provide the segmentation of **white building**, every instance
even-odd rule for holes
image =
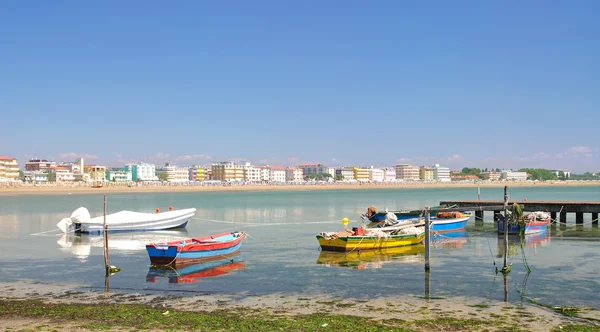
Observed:
[[[18,164],[16,159],[11,157],[0,156],[0,181],[9,181],[17,179],[19,176],[19,169]]]
[[[243,169],[244,173],[244,181],[249,182],[259,182],[263,181],[263,172],[262,168],[253,166],[248,162],[244,165]]]
[[[270,170],[270,180],[271,182],[275,182],[282,183],[286,181],[286,172],[284,168],[283,167],[275,166],[272,166],[268,167]]]
[[[292,167],[288,167],[287,169],[286,167],[286,181],[293,182],[303,182],[303,170],[299,168]],[[335,171],[334,174],[335,176]]]
[[[399,164],[395,166],[396,176],[397,179],[406,180],[419,180],[419,167],[407,164]]]
[[[106,171],[106,179],[107,181],[116,182],[128,182],[132,181],[132,173],[123,169],[115,168]]]
[[[566,170],[551,170],[549,171],[553,173],[559,178],[557,179],[561,179],[561,172],[564,179],[570,179],[571,177],[571,172]]]
[[[174,165],[170,163],[166,163],[162,168],[156,171],[157,175],[160,174],[166,174],[166,181],[171,182],[189,182],[189,172],[187,167],[181,167]]]
[[[384,181],[388,182],[392,182],[396,181],[396,172],[394,168],[388,168],[384,169]]]
[[[156,168],[154,164],[144,163],[138,164],[129,164],[125,166],[125,171],[131,171],[132,175],[132,181],[158,181],[158,178],[156,174]]]
[[[527,180],[527,173],[525,172],[518,172],[510,170],[503,170],[501,173],[501,179],[506,180],[523,181]]]
[[[385,171],[381,169],[372,168],[372,166],[369,170],[369,180],[372,182],[381,182],[385,181]]]
[[[336,169],[336,179],[340,178],[343,181],[355,181],[353,169],[343,168],[339,168],[341,169]]]
[[[52,173],[55,173],[55,181],[58,182],[71,182],[75,181],[75,178],[73,172],[67,167],[62,167],[58,166],[49,170],[51,174]]]
[[[447,167],[443,167],[438,164],[434,164],[436,165],[433,168],[433,174],[434,180],[438,181],[439,182],[450,182],[451,180],[450,173],[450,169]]]
[[[37,170],[39,171],[24,171],[24,180],[30,182],[47,182],[48,180],[48,173],[45,171],[41,171]]]

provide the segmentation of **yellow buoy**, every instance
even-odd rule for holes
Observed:
[[[342,221],[342,222],[345,227],[348,223],[348,219],[347,218],[343,218]]]

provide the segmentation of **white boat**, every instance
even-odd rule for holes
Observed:
[[[188,221],[195,214],[196,208],[191,208],[187,209],[157,213],[145,213],[129,211],[124,210],[116,213],[106,215],[106,221],[108,232],[129,231],[144,231],[163,230],[175,228],[182,228],[186,226]],[[63,218],[56,226],[65,233],[70,233],[99,234],[103,233],[104,216],[91,218],[88,210],[84,207],[80,207],[72,213],[69,218]]]

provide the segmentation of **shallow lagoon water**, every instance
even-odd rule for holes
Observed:
[[[424,270],[423,246],[365,253],[331,254],[320,251],[315,235],[319,232],[341,230],[343,216],[351,219],[348,227],[361,226],[359,216],[371,204],[380,209],[415,209],[439,204],[440,200],[477,198],[476,188],[447,188],[443,189],[376,189],[362,190],[255,192],[212,192],[145,194],[112,194],[107,196],[109,213],[125,210],[152,212],[157,209],[197,207],[196,217],[190,221],[186,229],[158,232],[110,234],[109,241],[110,264],[123,269],[110,278],[110,289],[118,292],[186,294],[190,295],[211,293],[260,295],[275,294],[331,295],[336,297],[366,299],[379,296],[399,295],[440,297],[467,296],[493,301],[506,299],[511,302],[521,302],[524,295],[542,303],[576,306],[593,306],[600,302],[598,275],[600,271],[600,233],[586,214],[583,226],[576,227],[572,215],[566,228],[554,227],[544,234],[526,237],[523,246],[526,260],[532,272],[527,276],[519,239],[512,237],[509,241],[509,262],[512,270],[505,283],[502,274],[496,274],[494,269],[502,267],[503,239],[498,237],[491,212],[481,222],[471,218],[464,232],[437,235],[432,239],[431,272],[427,275]],[[103,211],[103,195],[50,195],[46,196],[0,196],[0,264],[0,282],[27,281],[47,283],[68,283],[88,285],[86,289],[105,289],[102,236],[67,236],[54,231],[56,223],[80,206],[86,206],[94,217]],[[248,234],[239,255],[228,260],[176,270],[157,270],[151,267],[144,247],[146,243],[206,235],[230,230],[245,230]],[[511,199],[597,201],[600,197],[600,187],[517,187],[508,189]],[[482,199],[503,199],[503,188],[481,188]]]

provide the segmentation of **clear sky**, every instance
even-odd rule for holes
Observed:
[[[600,170],[600,1],[288,1],[0,1],[0,155],[15,156],[21,163],[31,157],[68,161],[84,155],[86,162],[118,166],[136,160],[185,164],[230,160],[283,166],[316,161],[333,166],[356,165],[390,166],[404,162],[418,165],[439,163],[453,168],[472,167],[514,168],[527,167],[562,168],[578,172]]]

